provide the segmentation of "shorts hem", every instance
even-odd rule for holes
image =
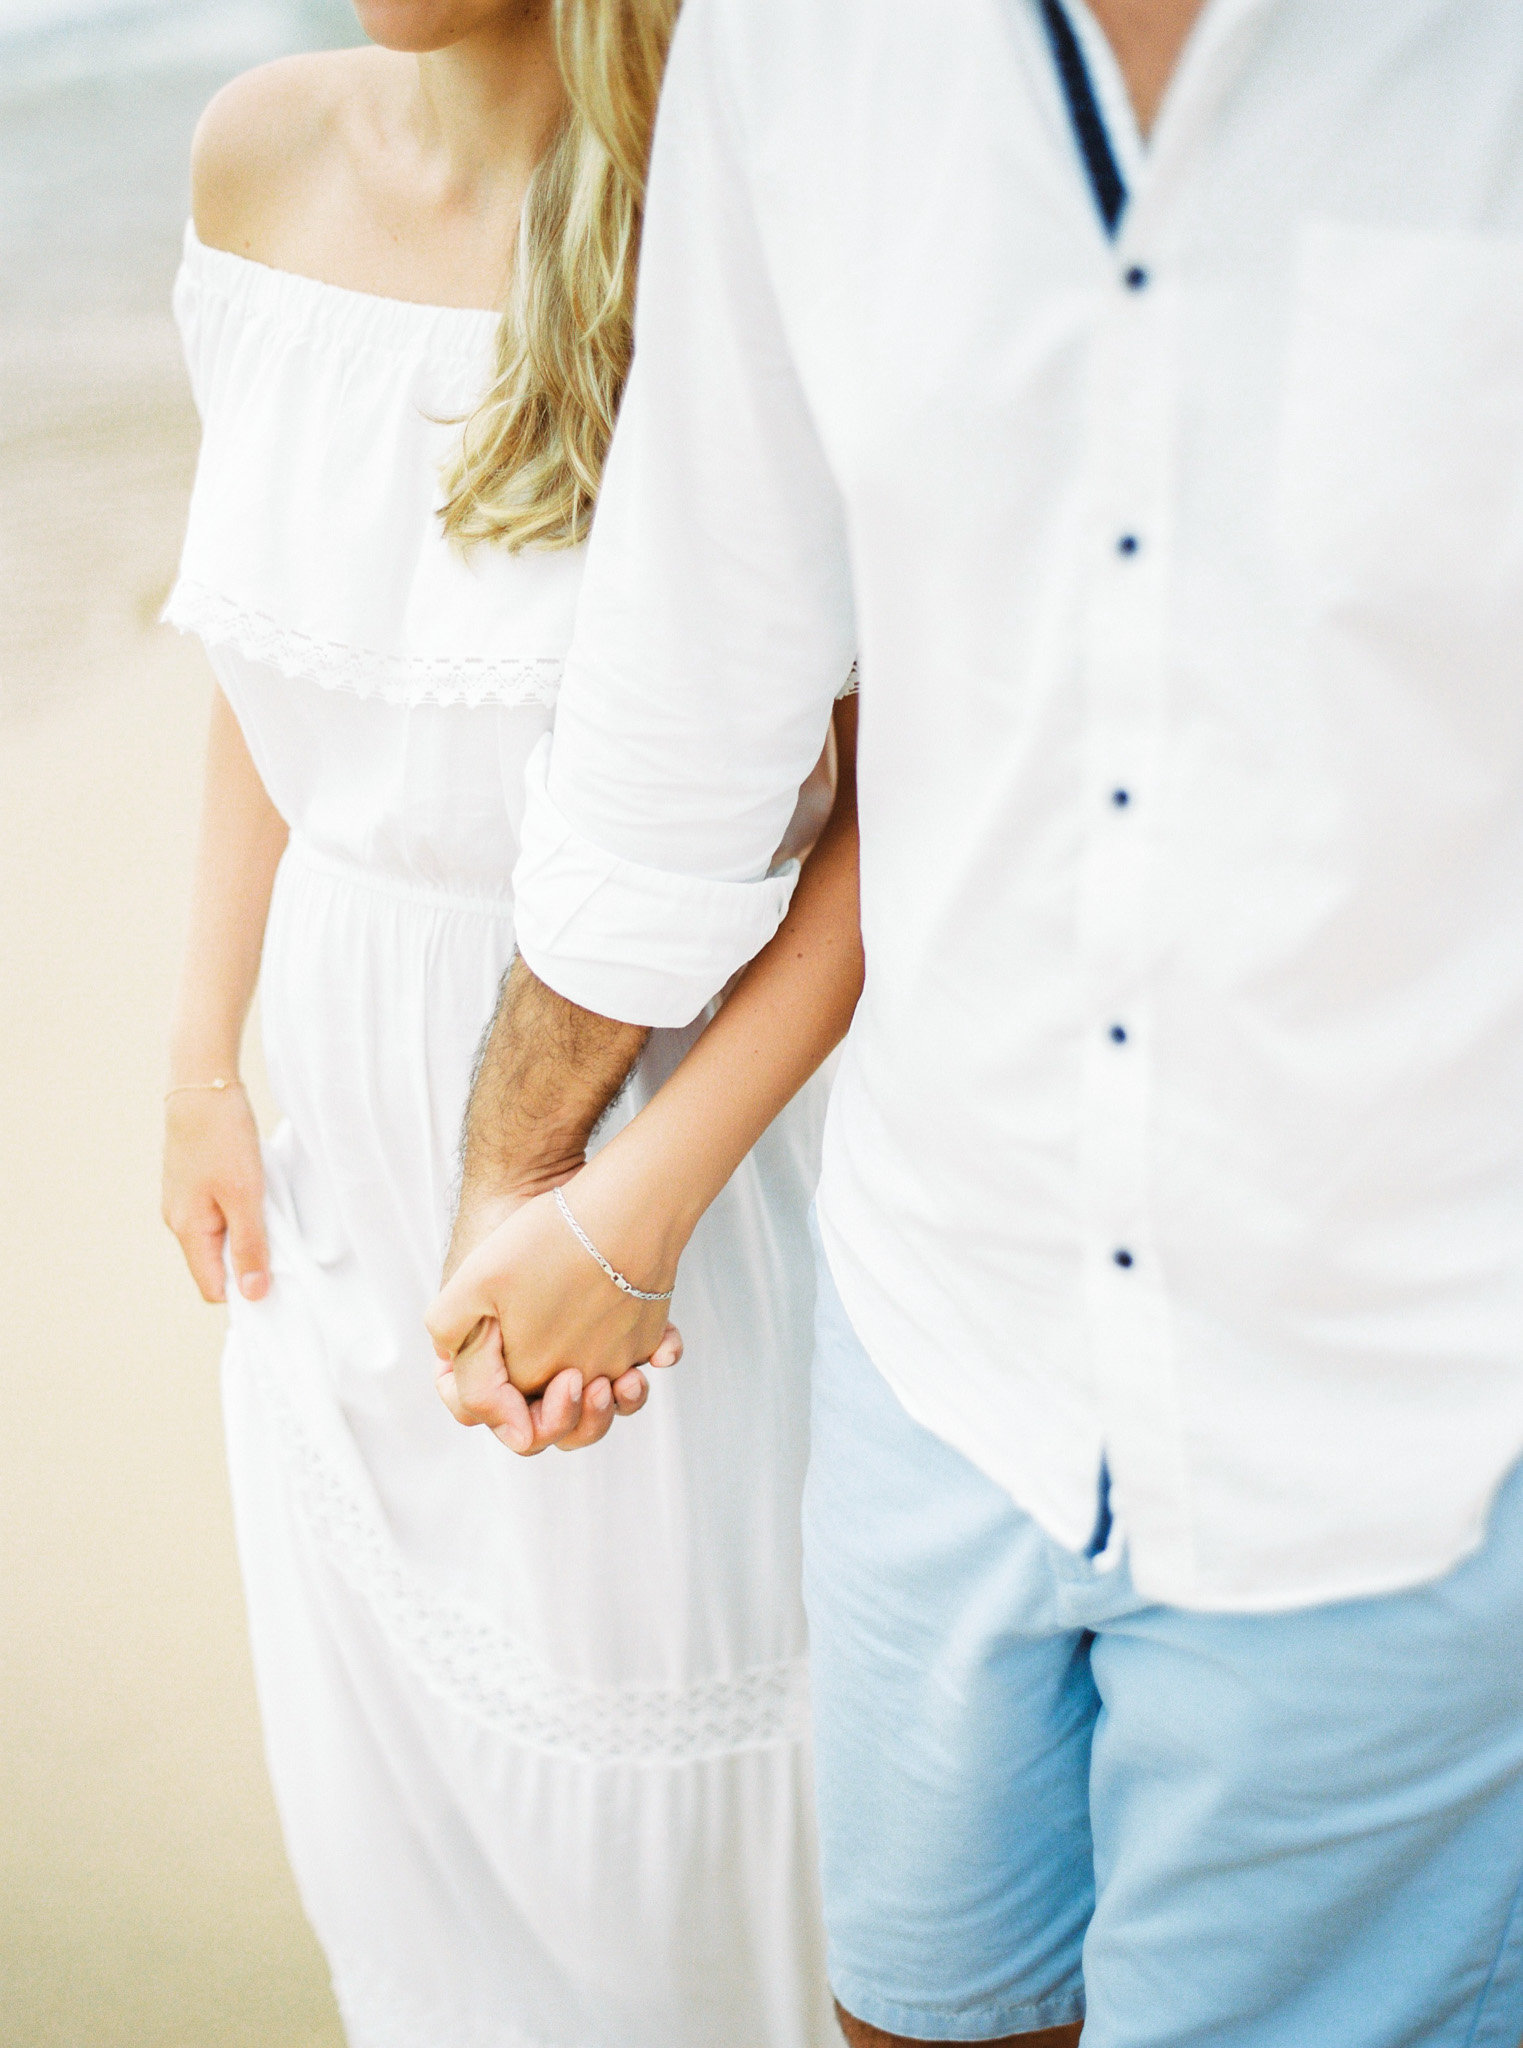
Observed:
[[[1082,2022],[1085,2008],[1081,1989],[1036,2000],[1008,2001],[974,2007],[965,2003],[912,2005],[886,2000],[876,1995],[864,1981],[832,1971],[832,1993],[851,2018],[888,2033],[931,2042],[975,2043]]]

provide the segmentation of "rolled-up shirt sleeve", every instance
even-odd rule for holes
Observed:
[[[609,459],[552,739],[531,770],[522,851],[514,877],[518,946],[534,973],[573,1002],[629,1023],[685,1024],[775,930],[787,908],[795,870],[770,871],[802,784],[818,759],[834,698],[853,663],[855,637],[840,502],[800,386],[757,224],[748,174],[744,108],[737,106],[724,0],[688,0],[674,44],[653,153],[632,373]]]

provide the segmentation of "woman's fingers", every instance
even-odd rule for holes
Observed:
[[[212,1304],[225,1301],[224,1227],[219,1216],[214,1223],[180,1227],[175,1232],[191,1275],[204,1301]]]
[[[489,1316],[491,1303],[488,1297],[490,1290],[482,1287],[481,1261],[473,1255],[465,1259],[444,1284],[424,1315],[425,1326],[440,1358],[457,1356],[471,1340],[473,1334]]]
[[[435,1378],[436,1390],[444,1404],[456,1421],[464,1426],[475,1426],[475,1419],[467,1414],[460,1400],[456,1386],[452,1362],[439,1360],[436,1364]]]
[[[528,1401],[515,1389],[511,1389],[523,1407],[523,1420],[510,1431],[502,1426],[492,1432],[519,1456],[536,1456],[554,1445],[569,1446],[584,1420],[582,1376],[572,1368],[555,1376],[540,1396]]]
[[[582,1374],[574,1369],[566,1369],[550,1380],[533,1406],[537,1449],[562,1441],[574,1431],[582,1420],[584,1385]]]
[[[533,1441],[527,1448],[515,1440],[509,1446],[524,1455],[536,1455],[553,1446],[568,1451],[590,1447],[606,1435],[618,1411],[609,1381],[602,1377],[584,1385],[581,1373],[567,1368],[550,1382],[542,1395],[525,1404]]]
[[[632,1368],[611,1382],[615,1412],[622,1417],[632,1416],[643,1406],[648,1396],[648,1383],[643,1372],[638,1368]]]
[[[263,1173],[257,1126],[242,1090],[228,1090],[209,1095],[176,1091],[166,1105],[162,1213],[178,1241],[203,1299],[220,1304],[227,1297],[226,1262],[230,1258],[241,1293],[256,1300],[268,1291],[268,1252],[263,1217]]]
[[[649,1361],[651,1366],[660,1369],[668,1368],[680,1362],[684,1348],[681,1333],[674,1324],[668,1323],[661,1339]]]
[[[484,1424],[511,1448],[525,1453],[533,1448],[534,1432],[525,1398],[509,1381],[498,1324],[488,1316],[479,1319],[453,1357],[444,1362],[449,1370],[449,1389],[446,1393],[443,1372],[435,1381],[456,1419],[468,1425]]]
[[[466,1426],[486,1424],[505,1446],[520,1456],[532,1456],[554,1445],[595,1441],[603,1429],[587,1435],[586,1423],[606,1405],[612,1420],[612,1400],[605,1381],[598,1383],[605,1393],[585,1411],[582,1373],[570,1368],[556,1375],[532,1402],[509,1380],[499,1327],[493,1319],[482,1317],[452,1359],[441,1361],[436,1371],[436,1388],[453,1417]]]
[[[599,1442],[612,1426],[618,1411],[612,1389],[607,1378],[598,1378],[588,1383],[580,1407],[580,1415],[576,1426],[558,1439],[558,1448],[567,1451],[583,1449]]]
[[[519,1391],[508,1384],[502,1394],[499,1411],[503,1419],[491,1426],[491,1433],[507,1448],[520,1456],[533,1456],[542,1446],[536,1443],[534,1424],[529,1405]]]
[[[228,1253],[240,1292],[248,1300],[260,1300],[269,1290],[269,1256],[260,1195],[257,1191],[241,1190],[223,1203],[228,1232]]]
[[[500,1357],[500,1344],[493,1327],[473,1334],[465,1350],[474,1355],[475,1365],[467,1359],[467,1374],[473,1379],[469,1397],[462,1392],[454,1361],[441,1361],[436,1370],[436,1389],[455,1420],[468,1427],[487,1422],[496,1437],[519,1456],[534,1456],[551,1447],[569,1450],[586,1448],[602,1440],[617,1417],[633,1415],[644,1405],[649,1388],[642,1370],[632,1368],[613,1383],[601,1377],[584,1384],[581,1372],[568,1368],[551,1380],[541,1395],[529,1401],[505,1378],[489,1392],[479,1384],[481,1361]]]
[[[493,1318],[479,1317],[460,1344],[442,1361],[450,1367],[455,1396],[464,1417],[474,1423],[491,1423],[496,1419],[490,1412],[495,1399],[508,1382],[499,1329]]]

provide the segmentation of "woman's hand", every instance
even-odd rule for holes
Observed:
[[[274,877],[287,840],[287,828],[264,789],[230,704],[219,689],[213,698],[191,921],[170,1039],[171,1078],[179,1084],[167,1098],[162,1214],[180,1244],[202,1296],[211,1303],[225,1299],[224,1252],[227,1248],[243,1296],[258,1300],[269,1290],[268,1255],[262,1209],[264,1180],[255,1119],[242,1086],[204,1087],[213,1077],[236,1074],[242,1033],[255,988]]]
[[[530,1456],[554,1443],[567,1450],[600,1441],[617,1416],[636,1413],[649,1392],[640,1365],[671,1366],[681,1357],[681,1337],[667,1319],[665,1303],[642,1302],[616,1288],[570,1232],[550,1192],[511,1206],[460,1262],[426,1318],[441,1363],[436,1382],[442,1399],[462,1424],[486,1424],[511,1449]],[[675,1257],[637,1242],[641,1233],[621,1223],[619,1177],[600,1170],[606,1153],[566,1185],[567,1198],[595,1243],[600,1228],[615,1257],[675,1263]],[[669,1273],[648,1281],[637,1265],[630,1276],[642,1285],[666,1284]]]
[[[528,1397],[512,1384],[503,1355],[500,1327],[494,1318],[482,1318],[455,1356],[441,1359],[436,1369],[436,1389],[455,1419],[467,1427],[485,1423],[505,1446],[521,1456],[533,1456],[553,1446],[567,1451],[589,1447],[602,1439],[616,1419],[637,1413],[649,1395],[644,1371],[632,1368],[613,1380],[598,1376],[588,1382],[577,1368],[557,1372],[538,1396]],[[650,1363],[660,1367],[676,1363],[681,1354],[681,1335],[670,1325]]]
[[[179,1242],[192,1276],[206,1302],[225,1300],[225,1246],[242,1295],[253,1301],[264,1297],[269,1287],[269,1257],[263,1217],[264,1180],[257,1125],[241,1085],[223,1089],[195,1088],[172,1093],[166,1103],[162,1216]]]

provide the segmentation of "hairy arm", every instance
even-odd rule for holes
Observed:
[[[618,1413],[632,1414],[643,1404],[648,1388],[631,1355],[603,1374],[586,1375],[563,1362],[544,1365],[513,1346],[511,1370],[504,1338],[508,1276],[496,1270],[492,1253],[500,1231],[521,1208],[568,1180],[584,1163],[591,1134],[637,1064],[650,1031],[590,1012],[554,992],[515,956],[479,1055],[462,1133],[460,1194],[444,1269],[445,1290],[426,1318],[440,1363],[437,1383],[441,1396],[462,1424],[486,1424],[513,1449],[528,1453],[552,1441],[578,1445],[598,1440]],[[649,1360],[666,1335],[665,1316],[641,1358]],[[661,1363],[680,1355],[680,1343],[671,1343]]]
[[[452,1256],[457,1269],[430,1312],[429,1327],[446,1366],[439,1387],[458,1420],[489,1425],[516,1451],[588,1444],[645,1398],[637,1363],[672,1363],[678,1351],[661,1305],[641,1303],[614,1287],[569,1231],[548,1190],[562,1184],[579,1223],[615,1267],[647,1290],[666,1289],[697,1223],[765,1129],[846,1034],[862,984],[863,960],[858,915],[854,699],[835,712],[840,772],[833,809],[776,935],[750,965],[679,1069],[638,1116],[584,1167],[586,1138],[636,1060],[646,1033],[579,1010],[540,985],[519,962],[510,977],[473,1098],[462,1218]],[[508,1088],[501,1133],[488,1135],[486,1106],[500,1079]],[[547,1388],[541,1402],[523,1401],[535,1388]]]
[[[445,1272],[446,1278],[494,1223],[521,1203],[563,1182],[583,1165],[591,1132],[630,1076],[648,1038],[648,1030],[596,1015],[561,997],[536,978],[521,958],[515,958],[503,984],[499,1005],[483,1045],[469,1099],[463,1134],[461,1194]]]
[[[224,1298],[224,1244],[243,1292],[254,1299],[266,1292],[268,1259],[262,1215],[263,1180],[257,1129],[242,1088],[214,1091],[198,1084],[237,1077],[242,1033],[255,988],[275,871],[286,843],[287,828],[268,798],[228,702],[219,690],[214,701],[208,742],[203,804],[189,931],[171,1033],[170,1094],[167,1098],[162,1211],[206,1300]]]

